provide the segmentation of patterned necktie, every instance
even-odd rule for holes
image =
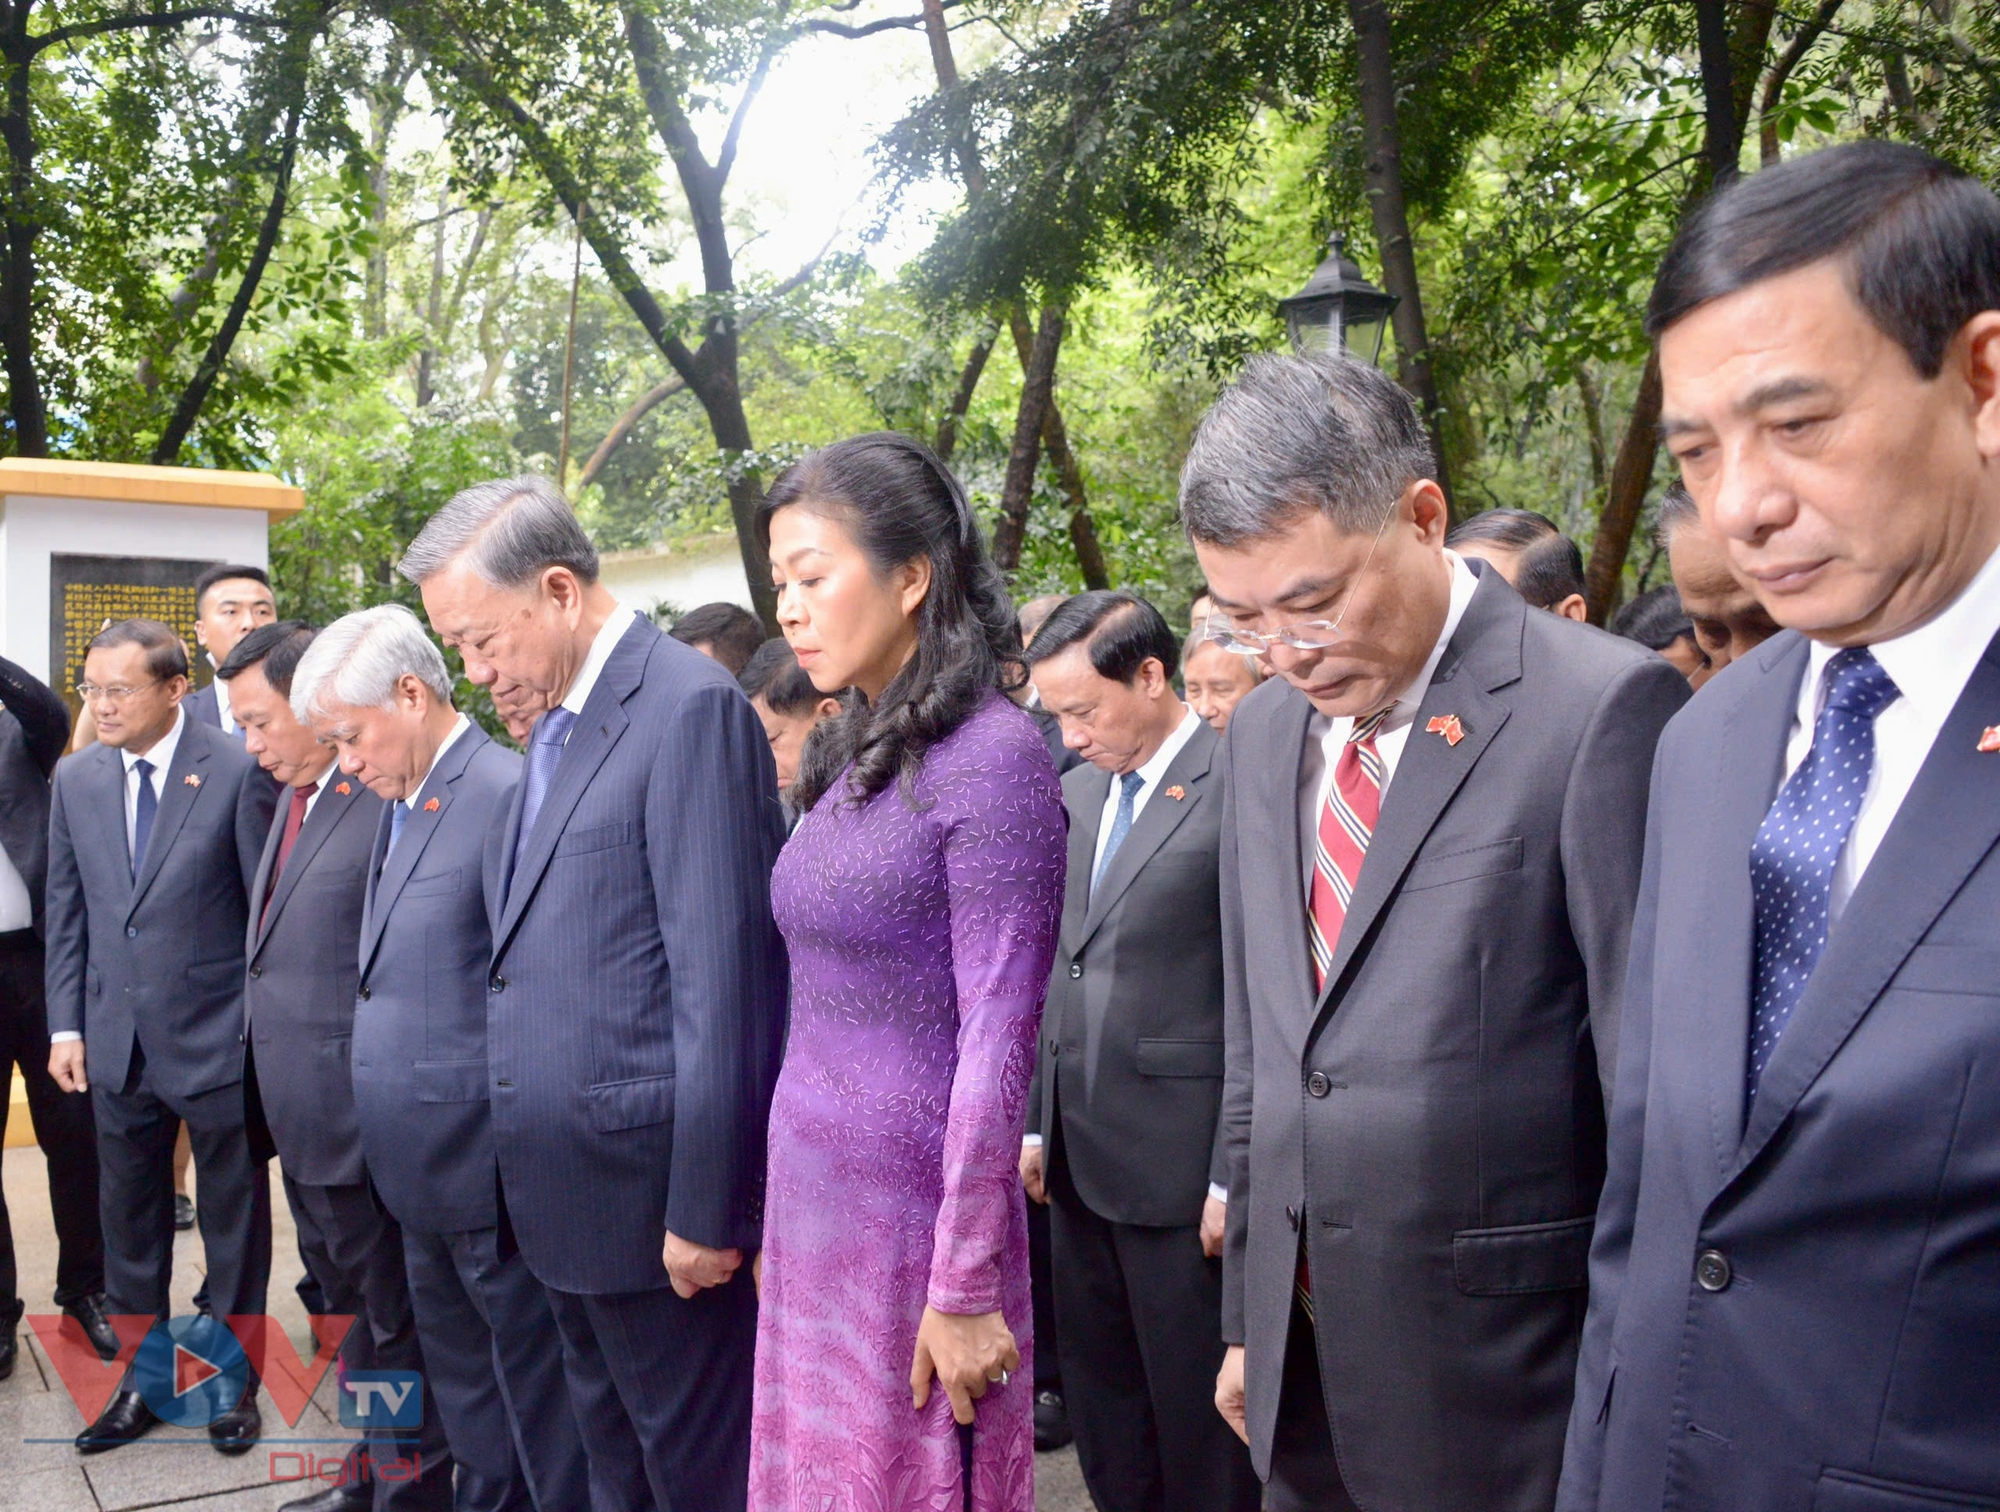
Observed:
[[[1119,776],[1121,791],[1114,819],[1092,881],[1093,894],[1102,882],[1118,850],[1128,835],[1134,820],[1136,795],[1144,784],[1144,778],[1135,771]]]
[[[1776,1044],[1804,992],[1828,939],[1832,884],[1838,858],[1858,814],[1873,769],[1875,718],[1900,695],[1897,687],[1866,647],[1840,650],[1827,664],[1825,701],[1807,755],[1783,787],[1758,830],[1750,854],[1756,936],[1753,1003],[1746,1084],[1752,1102]]]
[[[132,872],[135,882],[142,866],[158,807],[158,797],[150,779],[156,767],[150,762],[142,758],[135,761],[133,767],[140,780],[136,806],[131,860]]]
[[[1336,762],[1334,780],[1319,815],[1308,916],[1308,932],[1316,989],[1323,988],[1342,926],[1374,828],[1378,823],[1384,770],[1375,737],[1394,706],[1389,706],[1356,723]]]
[[[573,711],[558,706],[541,716],[533,730],[524,781],[524,803],[512,866],[517,870],[527,848],[535,822],[553,780],[569,733],[577,717]]]
[[[315,781],[302,788],[294,787],[291,791],[285,824],[278,852],[270,877],[259,926],[261,931],[268,923],[271,901],[294,848],[304,821],[308,802],[319,786]]]

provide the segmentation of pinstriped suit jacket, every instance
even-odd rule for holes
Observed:
[[[487,1015],[492,1124],[508,1215],[532,1271],[559,1290],[601,1294],[655,1289],[669,1284],[661,1259],[663,1229],[705,1246],[755,1248],[760,1244],[767,1113],[783,1045],[786,956],[770,912],[769,875],[783,837],[773,762],[760,722],[726,670],[638,619],[618,642],[570,735],[516,872],[511,866],[526,782],[489,838],[485,867],[494,946]]]

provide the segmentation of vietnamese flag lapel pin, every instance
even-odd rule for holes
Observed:
[[[1978,753],[1991,753],[2000,752],[2000,724],[1984,728],[1977,746]]]
[[[1449,745],[1454,747],[1465,738],[1465,733],[1458,716],[1454,714],[1431,717],[1427,725],[1427,733],[1440,734]]]

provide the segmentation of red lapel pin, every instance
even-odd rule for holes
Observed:
[[[347,796],[351,794],[352,790],[351,785],[345,781],[336,784],[335,791],[338,795]]]
[[[1178,784],[1164,789],[1166,796],[1174,800],[1179,801],[1185,799],[1185,789]]]
[[[201,779],[198,775],[191,773],[187,773],[183,779],[184,785],[198,789],[201,785]]]
[[[1987,727],[1983,732],[1977,746],[1977,750],[1981,753],[1989,753],[2000,752],[2000,725]]]
[[[440,807],[439,799],[433,796],[424,803],[423,808],[423,812],[437,812]]]
[[[1427,725],[1427,732],[1442,735],[1450,746],[1455,746],[1465,738],[1465,732],[1457,715],[1432,716]]]

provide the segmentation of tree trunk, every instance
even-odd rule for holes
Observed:
[[[1044,307],[1025,369],[1023,387],[1001,500],[1001,516],[994,533],[993,558],[1002,571],[1010,573],[1018,569],[1037,470],[1040,462],[1044,417],[1051,398],[1054,374],[1065,323],[1065,310],[1054,304]]]
[[[984,327],[976,334],[951,402],[937,429],[934,449],[942,461],[949,463],[965,416],[998,334],[997,327]]]
[[[1650,483],[1657,444],[1657,427],[1661,402],[1661,384],[1657,351],[1648,354],[1634,401],[1633,417],[1625,432],[1612,468],[1610,487],[1586,567],[1586,598],[1589,623],[1602,626],[1615,606],[1622,575],[1642,504]]]
[[[593,483],[619,445],[623,442],[640,419],[667,398],[684,390],[686,386],[680,378],[675,377],[649,390],[630,406],[611,427],[586,462],[577,480],[576,489],[579,493]]]
[[[1759,108],[1760,167],[1774,166],[1780,159],[1781,153],[1776,114],[1782,102],[1784,88],[1795,69],[1834,20],[1842,6],[1844,0],[1822,0],[1815,14],[1800,27],[1772,67],[1765,83]]]
[[[1391,21],[1387,0],[1349,0],[1349,11],[1356,38],[1358,82],[1366,148],[1365,182],[1382,262],[1384,288],[1399,298],[1392,317],[1398,350],[1400,383],[1417,399],[1438,453],[1438,483],[1453,502],[1444,450],[1444,410],[1434,372],[1403,184]]]
[[[34,246],[39,230],[34,172],[35,145],[31,101],[32,65],[38,48],[26,29],[33,0],[18,0],[7,7],[5,32],[0,35],[0,57],[7,71],[4,107],[0,109],[0,138],[8,155],[6,201],[0,229],[4,229],[5,259],[0,264],[0,347],[8,383],[8,408],[13,430],[13,453],[25,457],[47,456],[47,415],[35,357],[33,311],[36,274]]]
[[[286,116],[282,149],[276,169],[274,188],[259,234],[226,313],[157,444],[151,460],[157,465],[172,464],[208,397],[250,309],[281,231],[295,159],[303,100],[297,97]]]
[[[430,281],[426,305],[426,338],[418,354],[415,379],[415,403],[419,410],[428,408],[434,397],[434,372],[442,336],[441,330],[445,287],[445,247],[452,211],[448,192],[440,202],[435,231]]]
[[[1088,502],[1082,471],[1070,447],[1064,418],[1053,393],[1054,369],[1050,375],[1050,393],[1044,409],[1041,438],[1043,446],[1056,471],[1058,480],[1070,509],[1068,528],[1086,589],[1109,588],[1108,572]],[[1032,363],[1035,336],[1018,304],[1010,312],[1011,329],[1025,377]]]

